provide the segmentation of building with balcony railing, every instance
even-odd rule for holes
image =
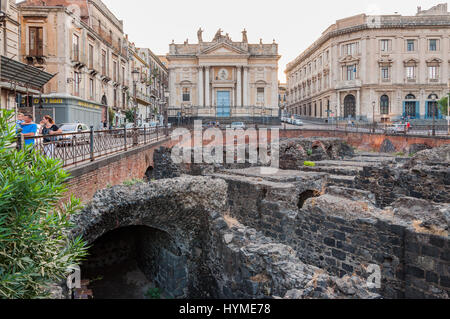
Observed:
[[[325,119],[331,117],[365,121],[389,122],[403,118],[414,119],[431,119],[435,113],[436,118],[442,118],[435,100],[447,95],[447,85],[450,75],[449,69],[450,47],[450,14],[447,9],[447,4],[440,4],[428,10],[419,9],[416,16],[387,15],[377,16],[370,16],[363,14],[339,20],[323,32],[322,36],[288,65],[286,71],[287,79],[288,109],[290,113],[308,117]]]
[[[68,108],[70,112],[79,112],[79,121],[97,127],[102,123],[107,127],[109,122],[114,126],[124,121],[127,104],[127,92],[129,88],[129,61],[127,45],[128,42],[123,31],[123,21],[118,20],[100,0],[27,0],[17,4],[20,14],[21,48],[20,54],[24,62],[56,75],[54,79],[45,86],[44,93],[51,95],[54,100],[60,95],[63,102],[60,108]],[[73,101],[81,102],[74,105]]]
[[[151,108],[156,115],[156,120],[162,122],[161,119],[163,118],[164,110],[167,105],[165,94],[168,90],[168,70],[167,68],[157,55],[156,55],[148,48],[137,48],[136,50],[139,56],[145,61],[148,66],[149,70],[148,77],[149,85],[149,89]]]

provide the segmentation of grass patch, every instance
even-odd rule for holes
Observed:
[[[141,179],[134,179],[126,181],[122,184],[124,185],[127,186],[133,186],[138,184],[142,184],[145,182]]]

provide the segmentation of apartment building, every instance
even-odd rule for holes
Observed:
[[[389,122],[404,118],[425,120],[444,117],[437,108],[437,101],[448,93],[450,46],[450,15],[446,4],[440,4],[424,11],[419,7],[416,16],[389,15],[371,16],[363,14],[339,20],[324,31],[321,37],[287,66],[286,72],[288,84],[288,109],[290,113],[308,117],[326,119],[332,117],[364,121]]]

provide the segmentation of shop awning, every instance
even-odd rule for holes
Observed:
[[[40,69],[17,61],[9,58],[5,56],[1,56],[0,65],[0,80],[7,81],[12,83],[16,83],[24,87],[28,87],[36,89],[40,89],[55,76]]]

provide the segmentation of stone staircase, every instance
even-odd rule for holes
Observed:
[[[329,174],[329,182],[333,185],[345,187],[354,187],[356,176],[363,172],[364,167],[379,167],[386,164],[394,164],[403,162],[407,160],[407,157],[397,157],[391,154],[363,152],[358,152],[355,157],[341,160],[326,160],[314,162],[316,166],[312,167],[306,166],[299,168],[301,171],[323,173]]]

